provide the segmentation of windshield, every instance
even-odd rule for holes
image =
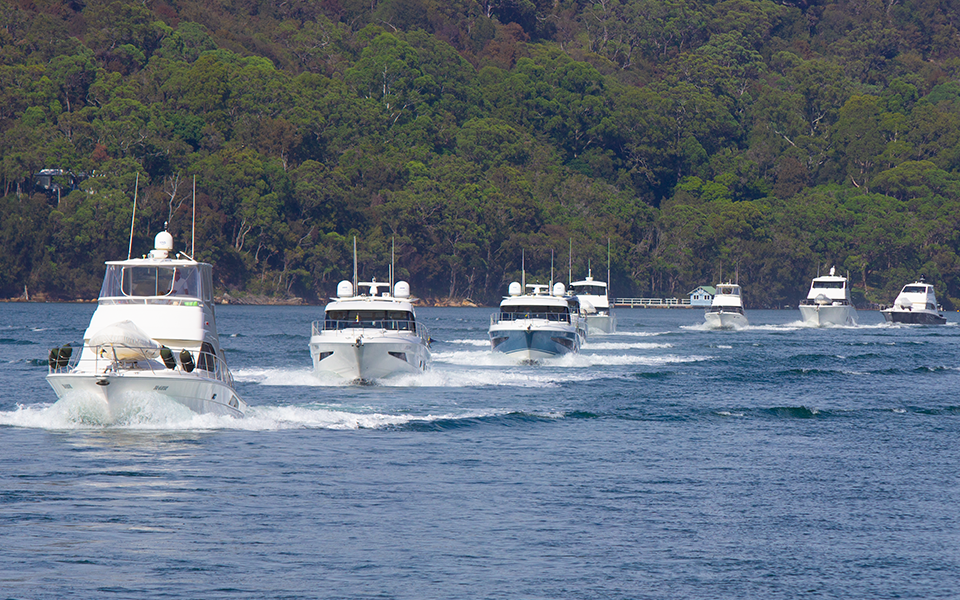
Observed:
[[[907,286],[903,288],[903,293],[918,293],[925,294],[927,291],[926,287],[918,286]]]
[[[845,282],[843,281],[814,281],[812,287],[815,289],[843,289]]]
[[[501,313],[543,314],[547,313],[552,314],[564,314],[568,312],[568,307],[556,305],[552,306],[536,305],[511,305],[509,306],[501,306]]]
[[[100,294],[100,298],[125,296],[134,297],[155,297],[162,296],[199,297],[200,291],[198,269],[194,267],[152,266],[134,266],[108,265],[106,274]]]
[[[356,322],[387,321],[415,321],[414,317],[412,313],[407,311],[365,310],[331,310],[326,312],[326,319],[330,320]]]

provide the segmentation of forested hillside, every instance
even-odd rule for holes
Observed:
[[[197,205],[197,258],[214,264],[219,287],[230,293],[323,301],[352,270],[351,241],[356,235],[362,276],[386,278],[392,239],[396,242],[398,275],[410,280],[416,295],[494,302],[520,272],[522,251],[529,277],[548,278],[552,259],[565,280],[571,242],[575,277],[604,270],[610,240],[614,295],[682,295],[699,285],[738,275],[749,308],[796,303],[819,270],[834,265],[854,279],[856,301],[890,303],[902,285],[923,273],[947,304],[960,304],[960,2],[952,0],[769,1],[765,0],[183,0],[0,0],[0,297],[95,298],[105,260],[126,257],[134,195],[138,201],[134,254],[144,254],[166,221],[180,248],[189,250],[194,180]],[[38,172],[55,169],[48,186],[38,187]]]

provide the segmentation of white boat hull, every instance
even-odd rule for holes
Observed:
[[[399,335],[389,331],[380,336],[368,328],[326,331],[319,335],[312,336],[309,344],[314,368],[318,376],[335,375],[349,380],[373,381],[400,374],[424,372],[430,360],[430,352],[423,340],[418,335]]]
[[[247,406],[230,386],[221,381],[198,374],[194,375],[170,371],[121,371],[107,373],[56,372],[48,374],[47,379],[59,399],[68,394],[80,394],[101,398],[113,417],[121,415],[135,403],[140,402],[145,394],[155,394],[174,401],[199,414],[210,414],[243,417]]]
[[[736,312],[707,312],[705,315],[705,324],[708,328],[715,329],[738,329],[748,327],[748,321],[744,314]]]
[[[588,335],[603,335],[616,333],[617,327],[616,315],[610,314],[608,315],[586,315],[584,318],[587,327]]]
[[[827,325],[840,326],[853,326],[857,325],[857,314],[855,308],[850,305],[814,305],[800,305],[799,308],[804,323],[810,325],[818,327]]]

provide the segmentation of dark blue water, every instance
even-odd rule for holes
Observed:
[[[817,330],[798,327],[798,311],[748,311],[751,329],[716,333],[700,329],[700,310],[620,310],[620,334],[588,342],[582,354],[537,366],[517,366],[488,353],[486,337],[490,309],[420,309],[435,339],[432,371],[371,387],[354,387],[313,377],[307,343],[316,308],[221,307],[217,314],[228,360],[252,409],[246,420],[189,415],[158,402],[116,424],[98,422],[81,400],[57,403],[44,378],[49,347],[81,338],[93,305],[4,304],[0,314],[0,596],[14,598],[639,598],[960,598],[960,331],[955,313],[944,327],[886,326],[878,313],[860,313],[861,327]]]

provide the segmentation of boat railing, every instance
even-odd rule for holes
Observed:
[[[429,342],[429,331],[425,326],[416,321],[408,319],[396,320],[385,319],[365,320],[344,320],[327,319],[314,321],[312,325],[312,335],[318,335],[324,331],[340,331],[352,329],[378,329],[384,332],[413,333],[425,342]]]
[[[122,356],[118,356],[118,349],[111,345],[94,346],[90,345],[79,345],[52,349],[48,359],[48,368],[50,374],[74,372],[104,374],[126,370],[147,371],[158,373],[171,370],[183,375],[212,378],[231,386],[235,383],[233,377],[224,359],[211,352],[189,351],[189,359],[182,361],[180,350],[171,349],[174,368],[168,368],[160,356],[157,347],[140,347],[124,345],[121,350]],[[69,347],[69,352],[63,351]]]
[[[546,313],[524,312],[498,312],[491,315],[490,320],[491,324],[513,321],[524,320],[544,320],[558,322],[570,323],[570,313]]]

